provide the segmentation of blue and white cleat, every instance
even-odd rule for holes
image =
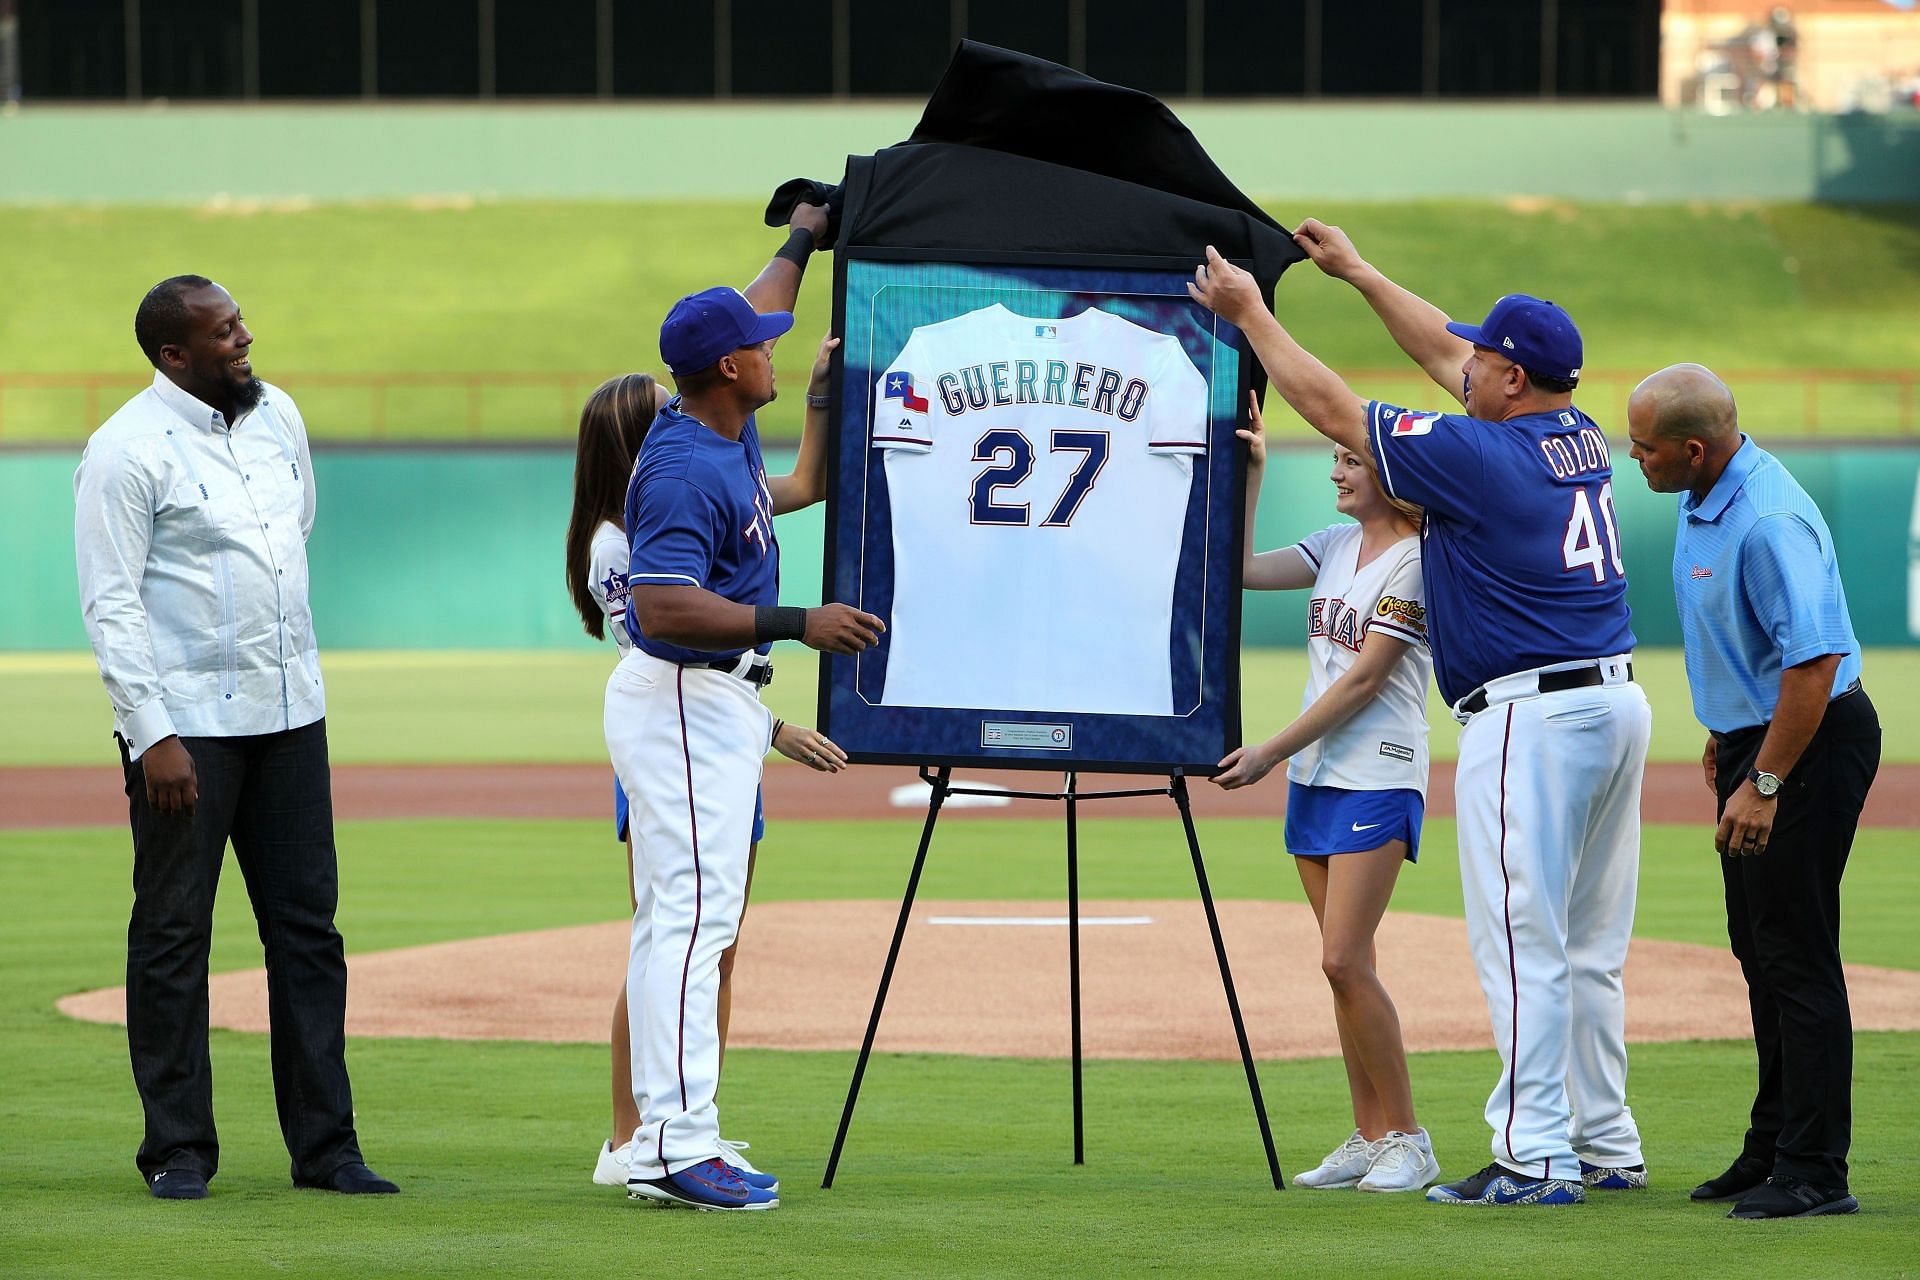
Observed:
[[[731,1141],[720,1137],[718,1144],[721,1149],[721,1159],[734,1168],[748,1185],[770,1192],[776,1192],[780,1189],[778,1177],[756,1168],[742,1153],[750,1147],[749,1143]]]
[[[716,1157],[656,1180],[633,1180],[628,1183],[629,1199],[646,1200],[704,1211],[770,1210],[778,1207],[780,1201],[773,1193],[748,1185],[731,1165]]]
[[[1443,1204],[1482,1205],[1525,1205],[1558,1206],[1584,1203],[1585,1188],[1582,1182],[1566,1179],[1531,1177],[1511,1170],[1495,1162],[1465,1179],[1428,1188],[1426,1198],[1431,1202]]]
[[[1642,1189],[1648,1187],[1648,1176],[1645,1164],[1617,1167],[1597,1166],[1582,1160],[1580,1166],[1582,1181],[1586,1189],[1600,1191],[1616,1191]]]

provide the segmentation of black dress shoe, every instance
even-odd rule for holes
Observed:
[[[375,1174],[363,1163],[354,1162],[343,1165],[323,1179],[297,1182],[299,1186],[348,1194],[394,1194],[399,1192],[397,1185]]]
[[[1821,1187],[1792,1175],[1775,1175],[1767,1179],[1765,1184],[1748,1195],[1727,1214],[1731,1218],[1749,1220],[1855,1213],[1859,1211],[1859,1202],[1844,1188]]]
[[[1690,1194],[1691,1200],[1699,1202],[1711,1202],[1738,1199],[1764,1184],[1772,1172],[1772,1163],[1743,1154],[1721,1175],[1695,1187]]]
[[[166,1169],[155,1173],[149,1181],[150,1194],[156,1199],[179,1200],[197,1200],[207,1198],[209,1193],[206,1179],[195,1171],[183,1169]]]

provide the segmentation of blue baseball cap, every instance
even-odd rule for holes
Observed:
[[[708,368],[724,356],[743,347],[752,346],[784,334],[793,327],[794,319],[790,312],[758,313],[740,291],[723,285],[684,297],[674,304],[662,324],[659,343],[662,359],[674,375],[683,376]]]
[[[1507,295],[1497,299],[1481,326],[1452,322],[1447,323],[1446,330],[1472,343],[1495,351],[1531,373],[1577,382],[1583,361],[1583,344],[1579,331],[1566,311],[1552,302],[1527,295]]]

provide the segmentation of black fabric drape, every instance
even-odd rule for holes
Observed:
[[[769,225],[783,224],[797,198],[827,199],[836,213],[835,248],[926,249],[1075,259],[1110,256],[1202,259],[1207,243],[1250,267],[1268,301],[1283,270],[1305,256],[1284,228],[1232,184],[1169,109],[1148,94],[1102,82],[1047,60],[963,40],[909,140],[869,156],[851,156],[840,186],[799,178],[782,185],[766,210]]]

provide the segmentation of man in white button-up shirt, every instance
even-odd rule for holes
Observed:
[[[289,397],[252,375],[250,333],[229,293],[204,277],[180,275],[153,287],[136,313],[136,338],[157,371],[152,386],[129,401],[90,438],[76,475],[76,555],[84,619],[116,719],[133,833],[135,898],[129,931],[128,1024],[133,1071],[145,1113],[145,1136],[135,1161],[157,1198],[201,1199],[218,1163],[207,1040],[207,957],[216,885],[229,838],[255,909],[267,965],[276,1100],[296,1184],[356,1193],[397,1190],[366,1169],[358,1146],[344,1056],[345,963],[334,917],[337,881],[322,685],[309,603],[305,542],[314,520],[315,492],[305,425]]]

